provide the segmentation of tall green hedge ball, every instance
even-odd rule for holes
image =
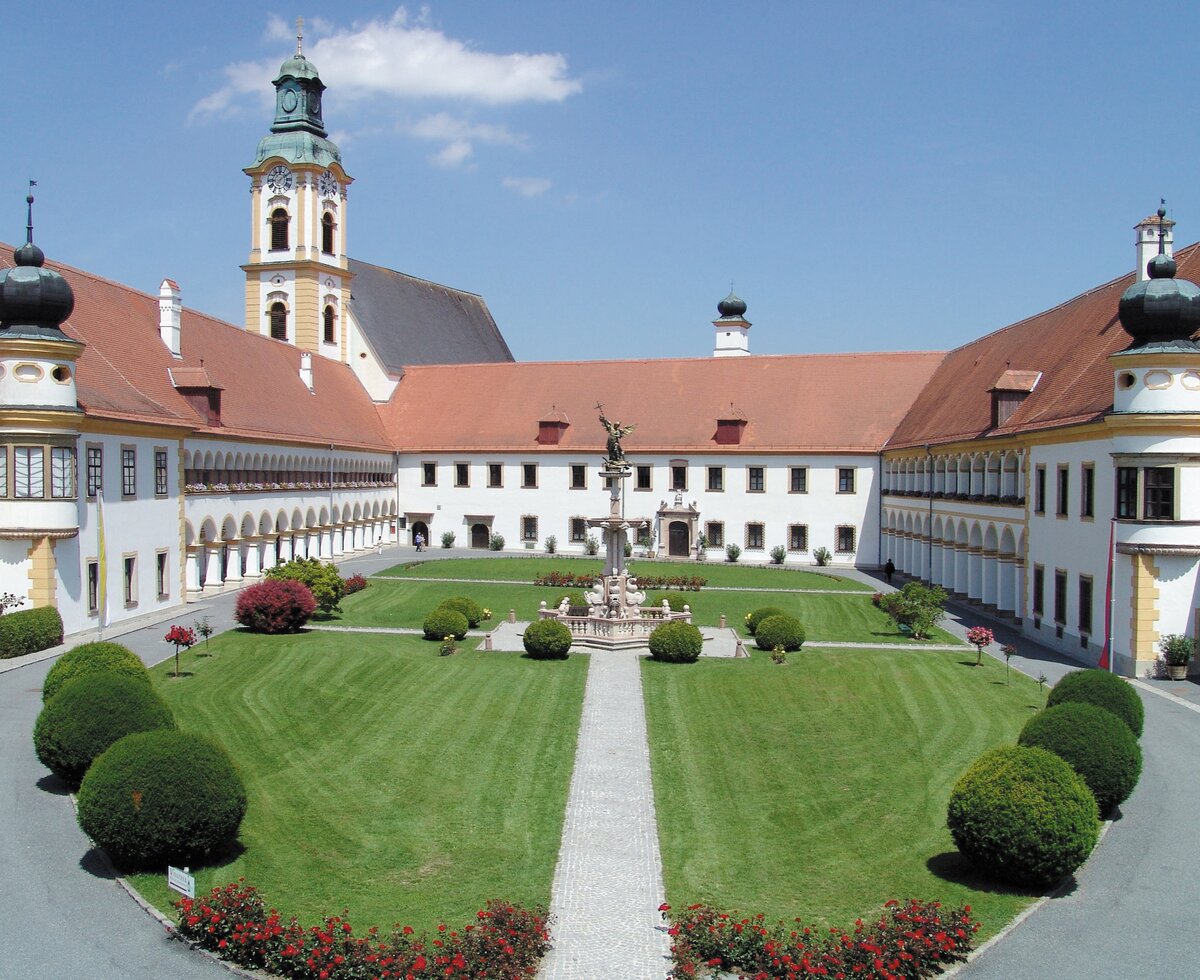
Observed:
[[[467,620],[469,628],[477,628],[482,618],[482,607],[474,600],[466,596],[456,596],[445,599],[440,603],[439,608],[444,609],[450,609],[461,613]]]
[[[469,627],[468,619],[460,612],[452,608],[439,607],[427,615],[423,623],[423,632],[425,639],[440,641],[451,635],[458,640],[462,640],[467,634]]]
[[[1031,718],[1024,727],[1018,740],[1020,745],[1039,747],[1052,752],[1065,760],[1085,781],[1095,797],[1102,817],[1127,799],[1136,786],[1142,767],[1142,753],[1136,738],[1125,723],[1110,711],[1088,703],[1067,701],[1048,708]]]
[[[806,639],[804,627],[796,618],[785,614],[768,617],[760,621],[755,632],[755,641],[758,648],[764,650],[773,650],[778,646],[789,652],[799,651]]]
[[[72,787],[77,787],[93,761],[113,744],[128,734],[175,726],[172,712],[150,685],[140,678],[116,673],[85,675],[69,680],[43,708],[35,724],[33,738],[37,756],[42,763]]]
[[[572,640],[571,631],[566,625],[554,619],[546,619],[533,622],[526,627],[522,640],[524,648],[532,659],[567,659]]]
[[[136,869],[200,863],[234,842],[248,803],[242,780],[225,752],[205,736],[165,729],[126,736],[101,755],[88,771],[78,793],[78,819],[83,831],[123,869]]]
[[[745,620],[745,627],[748,634],[752,636],[756,635],[757,628],[762,621],[770,617],[780,615],[785,615],[785,611],[776,607],[761,607],[748,614]]]
[[[1111,711],[1124,721],[1136,737],[1141,738],[1144,724],[1144,707],[1138,694],[1131,684],[1120,677],[1107,671],[1098,669],[1088,669],[1070,672],[1057,682],[1047,698],[1047,706],[1052,706],[1066,701],[1090,703]]]
[[[43,701],[48,702],[67,681],[85,675],[112,672],[143,679],[149,685],[149,675],[147,669],[137,655],[123,645],[105,641],[98,641],[77,646],[63,654],[51,668],[43,684]]]
[[[952,790],[947,812],[947,823],[957,848],[982,872],[999,881],[1042,889],[1081,867],[1100,837],[1096,801],[1082,778],[1061,758],[1043,749],[1020,746],[1006,746],[987,751],[973,763]]]
[[[648,644],[653,660],[671,663],[695,663],[700,656],[703,640],[700,630],[696,626],[680,621],[671,621],[658,626],[650,633]]]

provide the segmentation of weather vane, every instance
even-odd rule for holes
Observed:
[[[302,55],[303,24],[304,22],[302,16],[298,16],[296,21],[297,31],[297,57]]]
[[[27,244],[32,244],[33,240],[32,209],[32,205],[34,202],[33,188],[37,186],[37,181],[33,179],[29,179],[29,191],[26,198],[27,204]]]

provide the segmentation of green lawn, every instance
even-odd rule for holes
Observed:
[[[969,669],[973,656],[955,653],[836,650],[793,654],[787,667],[773,666],[764,655],[745,661],[705,661],[686,667],[644,661],[643,673],[658,823],[668,899],[676,907],[699,901],[783,919],[797,918],[846,925],[888,900],[914,897],[972,904],[988,935],[994,933],[1030,901],[1029,896],[978,882],[960,860],[945,826],[946,803],[954,781],[983,750],[1015,739],[1024,722],[1043,702],[1036,683],[1017,673],[1006,687],[1003,664]]]
[[[691,606],[695,624],[714,628],[723,613],[729,625],[742,628],[745,614],[762,606],[775,606],[797,616],[805,625],[809,640],[900,644],[915,647],[920,645],[900,634],[892,622],[863,595],[841,595],[723,591],[705,590],[698,592],[651,592],[651,598],[660,600],[662,595]],[[568,590],[534,586],[481,583],[389,580],[374,578],[368,588],[342,600],[342,613],[322,621],[332,625],[419,628],[428,612],[450,595],[468,595],[493,613],[492,625],[504,619],[509,609],[515,609],[518,621],[534,620],[540,601],[553,605]],[[934,631],[934,642],[958,642],[941,629]]]
[[[873,587],[835,575],[786,567],[745,565],[718,561],[696,562],[675,562],[632,559],[627,562],[632,573],[659,576],[699,576],[705,578],[710,586],[777,589],[816,589],[874,592]],[[532,582],[535,576],[555,571],[599,574],[604,564],[600,559],[541,555],[537,557],[516,557],[445,559],[396,566],[381,573],[384,577],[453,578],[517,582]]]
[[[419,928],[465,921],[491,896],[531,903],[548,903],[572,767],[587,661],[535,662],[514,654],[463,653],[443,659],[420,638],[362,635],[346,637],[315,632],[281,637],[229,633],[212,641],[213,657],[185,656],[183,679],[167,678],[168,663],[154,669],[156,683],[175,711],[181,728],[211,734],[227,748],[245,777],[250,803],[240,836],[245,852],[224,864],[196,871],[200,891],[242,876],[263,889],[268,901],[305,921],[349,907],[355,924],[389,926],[399,920]],[[134,885],[161,909],[172,901],[160,874],[135,876]]]

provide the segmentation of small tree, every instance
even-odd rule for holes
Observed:
[[[443,549],[451,549],[454,545],[456,536],[454,532],[450,531],[442,532],[441,538],[441,542]]]
[[[272,568],[265,573],[265,578],[275,580],[292,580],[300,582],[308,587],[321,613],[327,615],[340,610],[340,600],[344,594],[344,584],[334,565],[330,563],[324,563],[315,558],[297,558]]]
[[[163,639],[175,645],[175,677],[180,677],[180,650],[189,648],[196,643],[196,634],[193,629],[177,625],[173,625]]]
[[[1011,658],[1017,653],[1017,648],[1011,644],[1002,645],[1001,651],[1005,658],[1006,668],[1006,684],[1010,684],[1009,675]]]
[[[599,544],[598,540],[594,534],[588,534],[585,543],[585,553],[590,556],[598,554],[599,548]]]
[[[728,562],[735,563],[739,560],[742,549],[738,545],[731,543],[726,546],[726,558]]]
[[[503,551],[505,544],[505,539],[500,533],[491,533],[489,540],[489,549],[493,551]]]
[[[879,606],[898,626],[907,627],[916,639],[928,638],[934,626],[944,618],[946,595],[944,590],[936,586],[927,587],[918,582],[908,582],[898,591],[885,595],[880,601]]]
[[[991,644],[994,640],[994,635],[991,629],[981,626],[975,626],[967,630],[967,641],[977,648],[977,660],[975,666],[982,666],[982,652],[984,648]]]
[[[783,565],[786,555],[786,551],[783,545],[777,545],[770,550],[770,557],[773,564],[779,565]]]
[[[206,652],[208,648],[208,641],[215,631],[208,616],[203,616],[194,621],[193,626],[196,634],[203,638]]]
[[[557,539],[555,535],[550,535],[545,540],[545,549],[548,554],[555,554],[557,550]]]

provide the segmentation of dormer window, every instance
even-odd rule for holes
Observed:
[[[992,427],[1004,426],[1008,422],[1036,387],[1041,377],[1041,372],[1034,371],[1006,369],[990,389],[992,397]]]
[[[331,255],[334,254],[334,222],[333,215],[329,212],[325,212],[322,218],[322,253]]]
[[[271,251],[284,251],[289,249],[289,214],[284,208],[277,208],[271,213],[270,220],[271,243],[270,247]]]

